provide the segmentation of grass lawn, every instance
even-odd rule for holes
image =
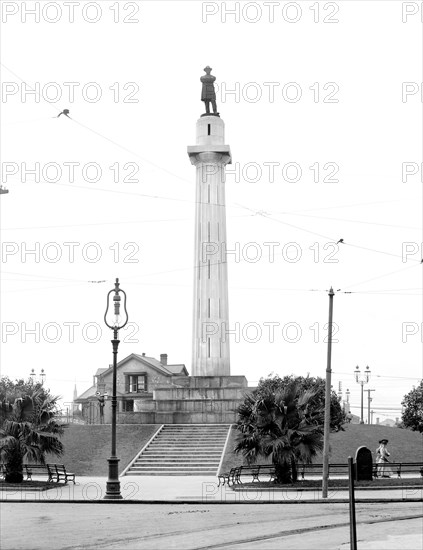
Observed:
[[[75,424],[66,428],[62,440],[65,450],[64,455],[60,457],[47,455],[46,462],[64,464],[67,470],[76,474],[77,478],[82,475],[89,476],[108,476],[108,464],[107,460],[110,456],[111,450],[111,425],[79,425]],[[119,466],[119,473],[125,468],[158,429],[160,425],[122,424],[117,424],[117,455],[120,459]]]
[[[392,428],[376,425],[367,425],[347,424],[344,431],[329,434],[331,451],[329,459],[331,463],[347,463],[348,456],[354,457],[358,447],[365,446],[371,450],[374,458],[379,439],[385,438],[389,440],[388,446],[391,462],[423,462],[423,434],[404,429]],[[232,427],[224,458],[220,472],[227,472],[234,467],[247,464],[241,455],[236,455],[233,451],[236,441],[237,430]],[[314,462],[322,464],[322,456],[318,455]],[[266,464],[266,460],[262,459],[257,463]]]

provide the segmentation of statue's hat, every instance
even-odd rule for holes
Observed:
[[[209,69],[211,72],[212,68],[210,66],[206,66],[203,70],[205,71]]]
[[[381,439],[379,442],[379,444],[383,444],[381,443],[387,444],[389,440],[387,439]]]

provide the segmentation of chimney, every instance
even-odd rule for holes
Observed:
[[[167,365],[168,355],[166,354],[161,354],[160,357],[160,363],[165,366]]]

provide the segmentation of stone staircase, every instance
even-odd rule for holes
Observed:
[[[126,471],[124,475],[161,475],[165,476],[174,475],[211,475],[216,476],[230,427],[229,425],[207,424],[176,424],[174,425],[165,425],[140,453]]]

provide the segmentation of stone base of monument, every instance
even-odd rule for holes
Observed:
[[[134,403],[138,421],[143,423],[158,424],[226,424],[235,423],[237,419],[237,408],[243,402],[245,395],[253,389],[248,387],[247,379],[243,376],[210,376],[188,377],[174,377],[171,385],[154,388],[152,398],[138,400]]]

